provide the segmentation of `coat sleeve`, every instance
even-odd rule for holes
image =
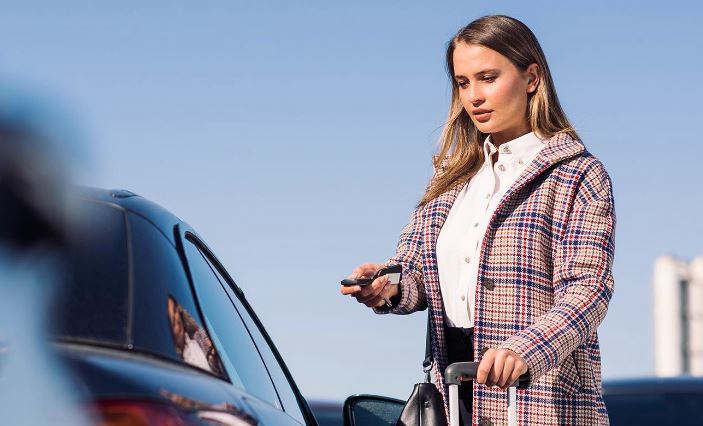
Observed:
[[[426,296],[422,272],[422,264],[421,251],[424,228],[423,213],[423,208],[419,207],[414,210],[407,225],[402,229],[396,249],[396,254],[386,261],[384,265],[401,264],[403,269],[402,278],[400,284],[400,300],[391,308],[373,308],[374,312],[381,314],[391,313],[405,315],[427,308]],[[444,171],[448,161],[446,158],[433,171],[433,175],[425,190],[425,192]],[[435,158],[432,165],[437,164]]]
[[[422,237],[422,208],[416,208],[406,226],[402,229],[396,249],[396,254],[386,261],[384,265],[398,264],[402,265],[402,277],[399,285],[400,299],[396,305],[389,309],[374,308],[374,312],[381,314],[389,313],[400,314],[408,314],[420,310],[424,310],[427,306],[424,285],[422,277],[421,255]]]
[[[528,385],[559,364],[572,352],[592,335],[605,316],[613,290],[614,282],[611,271],[614,254],[614,232],[616,219],[610,178],[601,163],[596,161],[586,171],[575,191],[572,206],[560,244],[554,248],[553,256],[554,268],[554,306],[531,325],[506,340],[500,347],[510,349],[521,355],[528,366],[529,380]]]

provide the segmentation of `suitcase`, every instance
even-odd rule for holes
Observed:
[[[461,382],[474,380],[476,379],[479,362],[457,362],[448,366],[445,371],[445,382],[449,387],[449,426],[460,426],[459,413],[459,402],[458,389]],[[517,426],[516,390],[519,381],[511,385],[508,389],[507,395],[508,423],[509,426]]]

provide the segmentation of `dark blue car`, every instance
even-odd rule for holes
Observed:
[[[70,277],[54,302],[58,317],[51,334],[69,372],[81,383],[87,410],[92,411],[101,425],[317,425],[316,421],[274,345],[240,289],[205,243],[191,227],[154,203],[128,192],[86,189],[78,193],[78,226],[71,230],[70,259]]]
[[[654,425],[703,425],[703,377],[682,376],[670,378],[648,378],[613,380],[607,381],[604,385],[604,397],[612,425],[641,425],[645,426]]]

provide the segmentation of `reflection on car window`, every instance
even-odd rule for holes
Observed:
[[[196,322],[199,328],[204,329],[203,321],[196,306],[189,278],[185,264],[178,250],[161,231],[150,222],[136,214],[128,213],[128,226],[131,242],[132,276],[134,280],[131,284],[133,305],[132,342],[135,350],[155,353],[180,362],[184,362],[174,343],[172,324],[169,317],[167,300],[170,294],[180,307],[188,313],[190,318]],[[125,277],[125,285],[129,284],[129,280]]]
[[[215,347],[204,329],[200,327],[190,314],[180,305],[172,295],[169,295],[167,299],[167,310],[172,333],[177,353],[185,362],[208,371],[222,377],[226,377],[220,358]]]
[[[241,319],[209,265],[199,250],[188,240],[185,245],[186,252],[197,296],[206,325],[214,342],[217,347],[228,374],[232,379],[234,385],[241,387],[250,393],[280,408],[282,408],[266,368],[253,341]]]
[[[265,362],[272,379],[284,406],[284,410],[291,416],[305,425],[305,418],[300,408],[296,395],[281,366],[265,338],[239,298],[234,292],[230,284],[208,258],[208,262],[217,275],[237,309],[249,330]],[[203,252],[204,257],[207,258]]]

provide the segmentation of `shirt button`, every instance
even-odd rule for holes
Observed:
[[[502,152],[508,154],[512,153],[511,152],[510,148],[507,146],[503,146],[502,148]]]
[[[464,257],[466,258],[464,259],[466,263],[470,263],[470,257],[466,256],[468,257]]]
[[[501,171],[505,171],[505,166],[503,164],[499,164],[501,165],[498,165],[498,169]]]
[[[475,222],[473,226],[474,228],[478,227],[479,223],[477,222],[476,223]]]
[[[488,199],[492,196],[490,195],[492,194],[488,193],[485,198]]]
[[[463,300],[464,302],[466,298],[463,294],[461,297],[462,302]]]
[[[524,165],[524,162],[521,158],[519,161],[518,159],[518,164],[522,165],[523,163]]]

